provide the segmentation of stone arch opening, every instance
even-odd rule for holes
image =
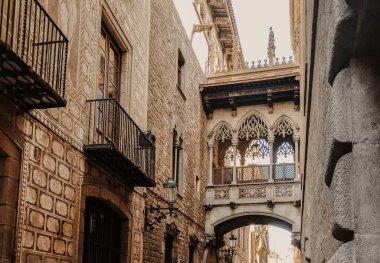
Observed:
[[[245,214],[247,215],[242,215],[225,219],[221,222],[217,223],[214,227],[216,246],[217,249],[223,246],[223,236],[227,233],[235,229],[253,224],[270,225],[279,227],[291,232],[292,228],[293,222],[288,219],[277,216],[264,215],[258,214]]]
[[[133,221],[133,217],[132,213],[125,202],[111,191],[107,189],[97,185],[86,184],[82,186],[82,192],[81,205],[80,218],[81,222],[80,227],[80,234],[78,250],[78,262],[84,262],[85,240],[86,212],[86,207],[89,200],[94,200],[98,201],[102,203],[114,211],[121,220],[121,237],[120,262],[125,263],[130,262],[131,256],[132,231]]]
[[[0,244],[4,245],[0,251],[0,262],[13,262],[15,255],[15,239],[16,227],[17,209],[19,193],[19,180],[20,174],[21,152],[20,148],[16,145],[12,139],[10,138],[0,129]]]

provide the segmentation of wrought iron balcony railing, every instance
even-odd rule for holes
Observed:
[[[58,107],[65,106],[66,102],[64,98],[65,94],[66,70],[68,46],[68,41],[60,29],[55,23],[40,3],[36,0],[0,0],[0,90],[11,99],[16,104],[24,109]]]
[[[147,135],[141,131],[118,102],[114,99],[96,99],[94,100],[89,100],[90,108],[89,126],[90,128],[88,144],[84,145],[84,151],[90,158],[99,163],[119,177],[123,181],[132,186],[155,186],[155,147]]]

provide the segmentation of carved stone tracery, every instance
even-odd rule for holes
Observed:
[[[294,131],[292,126],[286,119],[282,119],[277,125],[275,128],[274,135],[278,135],[284,137],[287,135],[291,135],[294,134]]]
[[[232,140],[232,133],[230,129],[224,124],[222,124],[218,129],[215,136],[215,140],[223,142],[227,140]]]
[[[230,193],[229,188],[227,189],[216,189],[214,195],[215,200],[229,199],[230,197]]]
[[[261,188],[255,187],[257,188],[239,188],[239,198],[249,198],[262,197],[266,197],[266,187],[259,187]]]
[[[263,120],[259,117],[255,115],[252,115],[244,121],[240,127],[238,134],[238,138],[240,139],[244,139],[248,140],[251,138],[260,138],[267,137],[268,135],[268,130],[267,126]]]
[[[276,186],[275,188],[275,192],[276,196],[284,197],[288,196],[292,196],[292,186],[290,185],[286,185],[282,186]]]

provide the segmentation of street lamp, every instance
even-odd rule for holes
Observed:
[[[229,248],[234,251],[235,249],[236,251],[237,237],[233,235],[232,235],[231,235],[229,239]]]
[[[232,235],[229,237],[227,249],[219,249],[218,251],[218,255],[220,259],[224,258],[226,263],[232,263],[232,260],[236,250],[237,240],[236,236]]]
[[[153,229],[153,225],[160,223],[162,219],[165,219],[167,215],[170,215],[170,217],[175,217],[176,215],[173,211],[178,209],[174,206],[176,200],[177,194],[177,187],[176,183],[172,178],[168,178],[163,185],[164,191],[164,196],[168,205],[168,207],[164,208],[160,207],[160,205],[155,206],[153,205],[147,205],[145,208],[145,229]],[[149,222],[147,217],[149,213],[155,213],[154,220],[155,221]],[[164,213],[163,211],[169,211]]]

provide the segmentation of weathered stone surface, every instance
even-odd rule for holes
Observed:
[[[60,163],[58,166],[58,175],[62,178],[66,180],[69,180],[70,176],[70,171],[68,167],[68,166],[65,165]]]
[[[47,221],[46,225],[47,229],[49,232],[58,233],[60,229],[60,224],[58,219],[50,216],[47,217]]]
[[[49,146],[50,140],[48,133],[37,127],[35,132],[36,134],[36,141],[44,147],[47,148]]]
[[[74,201],[76,196],[74,188],[71,187],[66,185],[64,191],[64,197],[69,200],[72,201]]]
[[[53,197],[44,193],[41,193],[40,196],[40,206],[44,209],[49,210],[47,211],[52,211],[53,207]]]
[[[56,203],[56,211],[59,215],[64,216],[66,217],[68,213],[68,208],[67,204],[59,200],[57,200]]]
[[[62,143],[57,141],[58,140],[53,140],[52,143],[52,153],[53,153],[58,156],[58,157],[63,158],[64,154],[64,147]]]
[[[52,177],[50,179],[50,191],[58,195],[61,195],[62,191],[62,183],[58,180],[57,180]]]
[[[36,204],[37,200],[37,190],[31,187],[28,187],[27,190],[27,196],[26,198],[27,202],[28,202],[32,204]]]
[[[67,162],[72,165],[75,166],[77,165],[77,155],[73,152],[75,151],[67,150],[66,156],[67,158]]]
[[[47,236],[38,234],[37,237],[36,248],[41,251],[48,252],[50,251],[51,247],[51,238]]]
[[[73,225],[67,222],[63,222],[62,229],[62,231],[63,235],[64,235],[68,237],[72,237],[73,233]]]
[[[355,210],[353,200],[355,177],[353,175],[353,157],[352,152],[348,154],[343,156],[338,162],[335,168],[333,179],[331,187],[333,199],[334,217],[334,221],[333,236],[339,240],[343,241],[347,241],[352,240],[353,236],[354,226],[354,218]]]
[[[327,154],[325,155],[326,163],[325,182],[330,186],[335,166],[340,157],[351,151],[352,145],[352,129],[350,105],[351,99],[350,95],[351,83],[351,73],[350,68],[345,68],[336,76],[331,92],[326,121],[326,143],[325,143]]]
[[[346,243],[341,245],[339,248],[331,258],[328,262],[329,263],[355,262],[354,259],[354,242],[351,241],[351,242]]]
[[[34,233],[29,231],[24,231],[23,236],[23,246],[28,248],[32,248],[34,244]]]
[[[54,158],[51,156],[47,154],[44,154],[43,157],[43,166],[48,170],[52,172],[55,172],[56,166],[56,162],[55,158]]]
[[[328,58],[327,64],[328,68],[328,79],[331,84],[334,80],[335,76],[338,74],[341,69],[348,65],[354,39],[354,35],[356,24],[355,11],[349,6],[345,0],[335,0],[331,2],[331,10],[329,15],[329,19],[332,26],[327,32],[327,40],[328,44],[327,48]]]
[[[43,172],[37,169],[35,169],[34,168],[32,178],[33,176],[33,182],[37,185],[41,187],[45,188],[47,184],[47,177],[46,173]]]
[[[42,213],[32,210],[29,215],[29,221],[31,226],[39,228],[43,228],[45,221],[44,215]]]
[[[66,245],[64,240],[59,239],[55,239],[54,242],[54,252],[58,254],[62,254],[61,255],[65,254],[66,250]]]
[[[42,263],[43,261],[42,262],[42,257],[43,256],[39,255],[30,254],[29,253],[25,255],[24,254],[25,262],[32,263]]]

